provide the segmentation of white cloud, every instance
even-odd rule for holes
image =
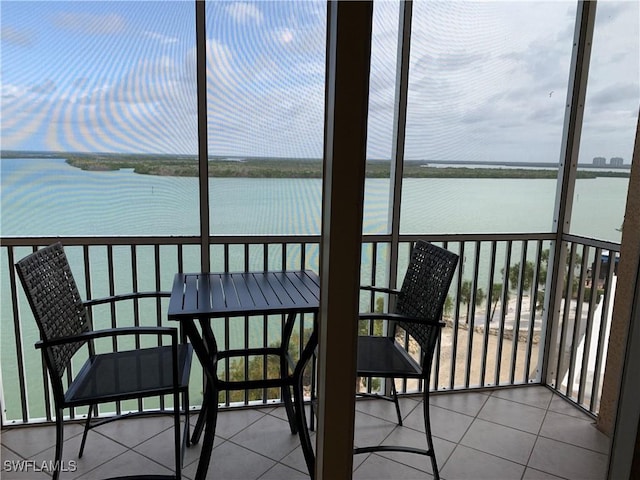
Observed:
[[[0,83],[0,97],[5,98],[13,98],[20,97],[26,94],[28,90],[27,88],[21,85],[16,85],[4,82]]]
[[[35,93],[45,95],[54,93],[57,89],[57,85],[53,80],[49,79],[43,79],[42,81],[32,87],[31,86],[31,91]]]
[[[233,64],[234,57],[232,51],[225,45],[214,39],[207,39],[206,55],[207,75],[208,89],[223,89],[227,90],[235,87],[239,79],[236,78],[234,63]],[[195,58],[195,49],[193,53]]]
[[[283,44],[287,44],[291,43],[294,39],[294,34],[290,29],[286,28],[279,30],[276,34],[279,41]]]
[[[573,25],[575,10],[568,8],[569,3],[501,2],[442,2],[414,4],[409,87],[406,152],[407,158],[462,160],[504,160],[558,161],[572,45],[572,37],[567,34]]]
[[[127,28],[127,21],[122,15],[116,14],[93,14],[78,12],[69,12],[65,13],[58,13],[53,18],[53,24],[58,27],[67,30],[87,35],[102,35],[117,34],[125,32]]]
[[[239,23],[246,24],[252,21],[257,24],[261,24],[263,20],[263,16],[262,13],[255,4],[240,2],[235,2],[226,7],[226,11]]]
[[[28,47],[32,46],[35,42],[35,37],[32,33],[28,31],[23,29],[19,29],[12,26],[3,24],[0,30],[0,38],[3,42],[7,42],[19,46],[24,47]]]
[[[143,32],[144,37],[145,36],[155,40],[162,44],[174,44],[178,42],[177,38],[150,31],[147,31]]]

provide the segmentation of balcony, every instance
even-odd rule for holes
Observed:
[[[560,478],[580,480],[605,478],[610,440],[593,426],[593,419],[569,403],[562,396],[543,386],[526,386],[517,388],[436,394],[431,397],[432,422],[442,479],[544,479]],[[297,438],[290,434],[282,406],[227,410],[220,414],[219,425],[208,478],[253,480],[308,478]],[[123,420],[103,426],[90,433],[83,459],[76,458],[82,426],[76,424],[66,428],[65,462],[76,462],[61,479],[92,479],[115,475],[148,474],[168,474],[173,467],[170,449],[172,426],[170,418],[162,416]],[[405,426],[399,427],[390,420],[395,418],[394,407],[386,402],[364,399],[356,403],[356,443],[405,442],[409,445],[425,440],[420,434],[422,426],[420,401],[406,395],[402,401]],[[7,428],[2,435],[3,480],[49,478],[45,472],[35,472],[52,454],[55,436],[53,426],[35,426]],[[431,478],[429,461],[425,458],[400,454],[372,454],[355,456],[353,479]],[[185,453],[185,478],[193,478],[200,448],[196,445]],[[24,458],[36,461],[28,472],[7,472],[6,463],[17,466]]]
[[[594,148],[622,148],[637,173],[638,151],[629,148],[637,131],[637,88],[618,84],[634,70],[611,68],[613,58],[632,69],[637,36],[634,10],[603,2],[596,22],[596,1],[540,4],[479,3],[432,10],[429,2],[393,2],[375,2],[373,36],[363,13],[328,11],[308,2],[274,2],[285,9],[282,26],[289,25],[292,5],[313,22],[298,30],[265,31],[265,38],[282,40],[279,48],[240,33],[246,20],[262,20],[261,9],[205,2],[166,2],[154,9],[130,1],[132,14],[151,20],[149,29],[121,48],[115,37],[97,46],[80,37],[43,29],[51,20],[12,1],[6,16],[27,27],[21,35],[7,23],[6,72],[21,74],[7,80],[2,139],[6,147],[45,156],[18,175],[4,175],[3,230],[0,247],[2,460],[45,460],[53,443],[51,393],[40,356],[32,346],[39,339],[12,265],[37,247],[59,240],[64,244],[85,300],[132,291],[169,290],[175,272],[307,268],[320,272],[320,244],[328,238],[341,248],[347,240],[362,246],[361,272],[347,271],[351,284],[398,285],[413,241],[424,238],[460,254],[461,263],[449,293],[431,384],[400,383],[407,426],[396,430],[381,402],[356,402],[357,443],[403,436],[410,443],[416,432],[417,392],[428,387],[432,394],[436,447],[444,478],[604,478],[617,438],[627,445],[635,443],[637,420],[633,391],[617,397],[622,373],[640,349],[625,342],[632,313],[632,273],[617,285],[617,258],[634,261],[640,244],[637,188],[628,188],[631,201],[626,212],[602,205],[606,193],[628,193],[619,183],[578,183],[578,168],[590,162]],[[222,424],[209,476],[233,462],[238,478],[305,478],[296,438],[287,433],[278,392],[243,392],[222,399]],[[96,445],[67,477],[101,478],[107,474],[164,471],[162,434],[170,427],[161,417],[115,423],[94,434]],[[458,189],[414,182],[406,167],[440,158],[481,164],[492,158],[550,166],[552,179],[542,191],[523,189],[519,178],[508,192],[500,184],[472,192],[477,178]],[[292,189],[270,186],[269,205],[250,183],[216,184],[211,159],[241,163],[251,157],[324,158],[325,170],[351,182],[319,181],[302,196]],[[99,163],[100,184],[77,180],[61,157],[76,150],[105,161],[129,152],[146,160],[188,151],[191,173],[176,169],[156,177],[136,174],[130,163],[110,171]],[[240,318],[240,330],[224,320],[214,326],[223,348],[263,347],[279,339],[281,317]],[[355,458],[355,478],[424,478],[417,459],[370,455]],[[166,300],[141,301],[113,311],[92,309],[97,328],[118,325],[126,317],[141,325],[166,325]],[[114,12],[61,14],[54,26],[90,36],[96,30],[79,28],[87,20],[118,20],[126,11],[108,2],[97,2]],[[159,44],[184,53],[157,67],[113,53],[142,50],[149,58]],[[44,39],[65,57],[29,56],[31,26],[40,22]],[[365,183],[364,159],[390,159],[389,171],[358,194],[355,189]],[[619,230],[623,217],[627,249],[595,228],[593,218],[608,220],[606,231]],[[330,376],[343,400],[352,401],[353,376]],[[119,68],[99,64],[85,73],[75,69],[102,50]],[[99,414],[162,408],[163,403],[107,406]],[[190,401],[196,410],[202,400],[201,374],[194,366]],[[373,311],[385,306],[385,296],[361,295],[359,309]],[[280,439],[269,452],[256,447],[251,439],[272,431]],[[326,438],[341,440],[343,423],[330,414],[321,419],[332,427]],[[310,90],[292,89],[291,72],[309,74]],[[611,435],[615,420],[634,428],[607,439],[599,430],[605,412],[604,429]],[[71,459],[79,427],[71,424],[65,459]],[[540,204],[546,215],[538,221],[518,223]],[[624,304],[613,322],[615,291],[625,289]],[[338,35],[337,17],[346,15],[350,36]],[[187,477],[192,476],[198,446],[187,453]],[[245,221],[232,228],[220,221],[222,212]],[[106,118],[95,117],[91,105],[111,106]],[[296,328],[298,339],[306,334],[311,323],[305,317]],[[424,213],[437,211],[454,224],[438,223]],[[70,424],[82,420],[85,410],[68,411]],[[371,391],[389,387],[375,380],[359,387]],[[122,78],[105,79],[95,73],[117,70]],[[49,477],[32,469],[17,478]],[[325,31],[336,35],[336,44],[325,46]],[[123,191],[120,173],[135,176]],[[161,73],[173,65],[186,67],[166,77]],[[255,58],[242,52],[253,52],[261,42],[266,49]],[[159,33],[169,18],[178,28]],[[255,458],[257,462],[238,461],[237,452]],[[356,50],[374,38],[369,54]],[[305,39],[304,48],[290,48],[294,39]],[[351,446],[336,444],[334,453],[348,452]],[[278,88],[254,89],[253,80]],[[332,55],[350,64],[337,69]],[[353,94],[370,79],[372,89]],[[279,57],[281,65],[255,60]],[[319,192],[340,192],[334,201]],[[350,59],[367,57],[371,63],[357,64]],[[262,150],[266,138],[278,147]],[[327,454],[323,467],[340,456]],[[494,201],[479,205],[489,191]],[[335,216],[342,222],[324,230]],[[90,218],[79,230],[75,221]],[[309,393],[315,372],[309,369]]]
[[[606,323],[610,320],[602,306],[613,301],[614,264],[599,262],[604,246],[612,253],[618,246],[576,237],[568,248],[580,262],[570,268],[574,293],[563,308],[556,336],[549,349],[554,374],[544,377],[541,373],[544,339],[548,331],[541,308],[531,308],[530,297],[546,303],[547,287],[536,279],[547,268],[542,253],[549,242],[540,236],[517,235],[468,237],[458,236],[430,239],[468,257],[465,273],[454,278],[444,317],[447,322],[437,354],[430,388],[434,431],[443,478],[478,478],[478,468],[488,468],[485,478],[494,478],[497,471],[507,478],[539,478],[544,473],[566,478],[605,478],[610,440],[594,427],[601,393]],[[5,388],[3,460],[43,460],[53,441],[48,386],[33,345],[38,334],[27,326],[34,324],[14,275],[10,271],[5,284],[13,294],[13,344],[4,349],[18,374],[2,380],[21,387],[14,390]],[[68,239],[63,240],[82,292],[89,298],[130,287],[140,290],[147,283],[168,291],[174,271],[184,271],[192,251],[189,239]],[[296,437],[289,435],[278,398],[271,391],[256,399],[247,393],[224,400],[222,425],[210,472],[214,478],[216,453],[225,462],[248,466],[237,478],[305,477],[305,468]],[[94,451],[100,458],[91,461],[91,446],[70,477],[99,478],[107,468],[134,474],[136,468],[163,470],[163,448],[153,446],[171,426],[167,417],[129,419],[107,426],[96,435],[106,448]],[[255,238],[219,240],[212,248],[222,269],[231,270],[267,267],[316,268],[314,261],[318,238]],[[397,429],[387,402],[358,400],[356,442],[382,442],[391,438],[412,443],[421,427],[415,395],[423,385],[399,383],[406,425]],[[427,463],[399,455],[390,460],[378,455],[356,457],[354,478],[387,478],[391,471],[414,478]],[[384,257],[389,243],[372,237],[363,243],[363,283],[384,284],[389,282],[384,262],[373,260]],[[236,340],[227,322],[220,334],[227,346],[269,337],[257,332],[278,318],[252,322],[245,318],[245,338]],[[12,262],[27,254],[35,245],[50,243],[53,239],[8,239],[1,249],[4,259]],[[167,305],[153,301],[132,311],[142,312],[136,321],[167,324],[164,314]],[[223,452],[235,444],[247,450],[235,449],[256,458],[257,463],[233,462],[235,454]],[[493,284],[507,285],[509,290],[477,302],[479,286],[495,291]],[[195,409],[201,400],[200,374],[192,374],[191,399]],[[64,459],[72,460],[76,448],[72,437],[80,431],[80,426],[71,426]],[[268,433],[282,440],[268,444],[276,451],[263,450],[253,441]],[[186,454],[186,476],[194,473],[199,447]],[[385,299],[363,295],[360,308],[374,310]],[[399,270],[407,262],[411,238],[402,238]],[[526,289],[522,271],[526,262],[532,262],[534,276]],[[599,278],[600,296],[584,291]],[[465,278],[472,278],[471,298],[465,290]],[[371,391],[384,386],[374,383],[360,386]],[[510,284],[508,271],[516,273],[517,282]],[[70,412],[76,420],[83,418],[83,411]],[[101,317],[109,312],[94,311],[94,321]],[[129,311],[116,311],[116,322]],[[300,324],[299,335],[304,335],[306,320]],[[133,408],[125,404],[116,407],[118,411]]]

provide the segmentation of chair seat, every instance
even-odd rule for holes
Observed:
[[[91,404],[95,398],[121,400],[143,396],[153,396],[172,393],[173,387],[172,346],[167,346],[156,347],[95,355],[88,359],[65,394],[65,403],[70,406]],[[182,391],[188,388],[189,376],[192,354],[192,346],[188,344],[179,344],[178,349],[178,377],[179,387]]]
[[[358,339],[357,362],[357,372],[358,376],[367,377],[367,376],[388,378],[399,377],[422,378],[422,368],[392,337],[359,336]]]

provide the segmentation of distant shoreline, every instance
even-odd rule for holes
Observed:
[[[89,171],[115,171],[123,169],[130,169],[135,173],[149,175],[185,177],[197,177],[199,173],[197,157],[188,155],[136,154],[98,154],[23,152],[5,152],[0,156],[10,158],[61,158],[74,167]],[[482,162],[449,162],[406,160],[404,164],[403,177],[408,178],[525,178],[556,179],[558,164],[525,163],[519,162],[515,164]],[[322,161],[318,159],[300,159],[241,157],[211,157],[209,161],[209,177],[276,178],[322,178]],[[577,171],[577,178],[618,177],[629,177],[629,168],[624,168],[614,171],[598,168]],[[366,167],[366,178],[389,178],[391,161],[369,160]]]

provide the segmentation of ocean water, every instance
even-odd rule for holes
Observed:
[[[87,172],[68,166],[63,159],[17,159],[3,158],[0,162],[1,189],[0,204],[0,232],[2,236],[99,235],[199,235],[198,182],[195,178],[153,176],[136,174],[129,170],[102,172]],[[515,233],[547,232],[552,231],[556,186],[555,180],[539,179],[428,179],[406,178],[403,183],[401,233]],[[259,235],[278,234],[319,234],[321,217],[321,179],[210,178],[210,233]],[[619,242],[628,185],[628,178],[602,178],[577,180],[571,233]],[[368,179],[365,184],[364,233],[387,233],[388,227],[389,181],[384,179]]]
[[[5,159],[0,160],[0,234],[4,236],[199,235],[198,180],[191,178],[139,175],[130,170],[106,172],[86,172],[70,166],[60,159]],[[403,182],[401,233],[526,233],[552,231],[556,181],[540,179],[408,179]],[[279,179],[213,178],[209,180],[211,233],[220,235],[319,234],[321,217],[321,179]],[[619,243],[629,179],[598,178],[576,181],[571,233]],[[2,378],[8,419],[20,416],[10,291],[0,287],[1,314]],[[364,233],[387,233],[389,182],[384,179],[368,179],[365,184]],[[37,332],[34,325],[22,325],[23,348],[28,382],[30,411],[33,416],[42,416],[42,368],[39,354],[32,354]],[[92,272],[92,292],[95,297],[108,295],[108,271],[98,268]],[[162,288],[169,288],[176,265],[162,265]],[[130,291],[131,275],[125,267],[122,278],[116,277],[118,291]],[[261,343],[262,320],[251,325],[251,344]],[[230,344],[241,346],[245,340],[241,330],[230,332]],[[115,248],[116,265],[129,262],[127,250]],[[3,251],[1,282],[7,285],[8,259]],[[185,270],[198,270],[198,259],[185,258]],[[270,322],[267,327],[270,335],[277,336],[280,322]],[[74,271],[82,272],[82,262],[69,256]],[[317,265],[318,252],[310,250],[308,261]],[[152,282],[138,288],[153,290],[156,286]],[[141,272],[142,281],[154,278]]]

